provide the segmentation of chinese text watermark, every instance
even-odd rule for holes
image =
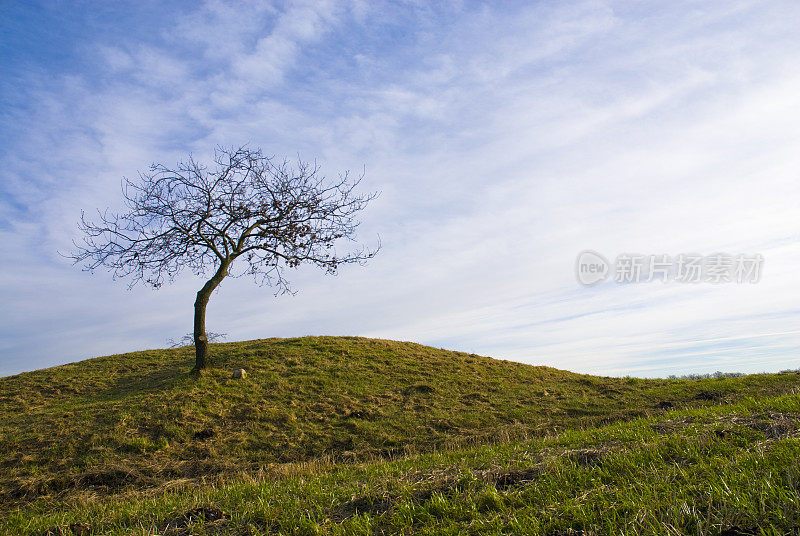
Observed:
[[[710,255],[688,254],[680,254],[672,256],[665,254],[642,255],[638,254],[621,254],[616,257],[613,264],[596,251],[586,250],[578,255],[576,265],[576,275],[579,282],[584,285],[592,285],[611,278],[618,283],[660,282],[699,283],[721,284],[726,283],[757,283],[760,279],[764,260],[761,254],[739,254],[715,253]]]

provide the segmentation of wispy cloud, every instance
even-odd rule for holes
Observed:
[[[327,333],[397,338],[594,373],[651,375],[722,369],[758,370],[796,367],[799,348],[794,268],[800,265],[800,155],[800,69],[795,25],[800,9],[794,2],[674,2],[659,4],[579,1],[535,4],[320,2],[257,4],[217,2],[128,13],[112,6],[93,14],[81,7],[66,20],[62,43],[8,38],[21,52],[4,55],[7,81],[0,86],[4,172],[0,188],[0,237],[6,247],[0,271],[2,374],[95,355],[158,345],[189,330],[192,298],[199,281],[186,277],[158,293],[142,288],[129,292],[106,274],[83,275],[55,253],[68,248],[80,210],[117,205],[121,177],[134,175],[153,161],[174,163],[190,152],[203,159],[215,145],[249,142],[279,156],[316,158],[330,176],[343,169],[366,170],[365,186],[383,193],[365,215],[363,238],[380,234],[385,250],[367,269],[345,269],[337,279],[301,269],[294,278],[299,295],[279,298],[243,279],[226,282],[210,303],[209,325],[235,339]],[[572,272],[576,254],[588,247],[612,257],[619,253],[758,252],[765,256],[765,273],[758,285],[578,285]],[[10,12],[22,33],[31,14]],[[65,61],[52,64],[56,45]],[[105,31],[79,33],[82,24]]]

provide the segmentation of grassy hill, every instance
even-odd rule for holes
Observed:
[[[604,508],[614,508],[613,520],[628,519],[646,504],[630,488],[639,466],[666,485],[676,503],[667,509],[678,517],[681,496],[749,480],[738,477],[720,484],[710,468],[733,470],[732,460],[752,458],[754,472],[764,445],[780,445],[775,471],[757,482],[792,500],[784,514],[796,514],[797,477],[782,465],[798,452],[794,439],[800,380],[796,373],[702,380],[652,380],[594,377],[392,341],[340,337],[262,340],[214,345],[215,368],[198,378],[187,375],[193,361],[190,348],[148,351],[104,357],[0,379],[0,517],[11,535],[82,522],[96,533],[163,533],[187,534],[205,530],[234,534],[393,533],[409,527],[424,533],[427,519],[447,533],[486,524],[498,533],[510,533],[512,524],[531,515],[527,527],[543,534],[571,534],[552,530],[591,528]],[[190,509],[207,503],[226,511],[230,518],[189,529]],[[669,488],[693,474],[681,460],[698,461],[707,473],[690,487]],[[583,493],[587,510],[564,517],[564,505],[576,502],[572,493]],[[717,515],[713,509],[692,513],[711,524]],[[230,379],[231,370],[242,366],[249,372],[245,379]],[[715,420],[720,411],[737,411],[734,420]],[[531,496],[530,482],[545,482],[549,483]],[[742,514],[751,521],[750,504],[742,498]],[[659,527],[650,513],[637,522]],[[779,420],[780,434],[767,428]],[[615,490],[619,497],[609,498],[604,490]],[[775,517],[777,510],[758,515]]]

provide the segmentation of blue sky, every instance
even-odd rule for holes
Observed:
[[[382,192],[365,214],[360,236],[368,243],[380,235],[384,250],[368,267],[345,267],[335,279],[305,268],[289,275],[299,294],[279,297],[244,278],[225,281],[208,306],[208,329],[227,333],[230,340],[315,334],[352,335],[398,339],[595,374],[652,376],[721,370],[766,371],[800,367],[800,305],[796,271],[800,265],[800,99],[800,5],[793,1],[645,2],[309,2],[305,3],[161,2],[55,2],[0,2],[0,152],[0,238],[4,244],[0,275],[0,375],[111,353],[157,347],[190,331],[193,297],[202,282],[188,275],[160,291],[128,286],[102,271],[85,274],[57,254],[69,249],[81,210],[120,206],[119,182],[154,162],[173,164],[190,154],[206,159],[215,145],[252,144],[271,154],[317,160],[327,175],[365,170],[364,187]],[[757,284],[578,284],[573,270],[578,253],[588,248],[613,259],[617,254],[757,253],[765,257],[762,278]]]

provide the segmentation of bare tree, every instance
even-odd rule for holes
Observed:
[[[361,263],[374,256],[380,247],[368,251],[363,246],[339,255],[334,247],[341,239],[353,241],[359,222],[354,218],[377,194],[357,194],[356,189],[361,179],[351,180],[347,172],[330,182],[320,175],[318,166],[299,161],[296,168],[285,161],[278,162],[244,146],[234,149],[217,148],[211,170],[191,158],[172,169],[156,163],[136,180],[123,179],[122,192],[127,209],[124,213],[98,212],[99,223],[92,223],[82,213],[79,227],[84,236],[69,257],[90,271],[104,265],[118,277],[129,278],[131,287],[141,281],[155,288],[172,280],[186,267],[198,276],[214,271],[198,292],[194,306],[194,341],[196,358],[195,371],[208,367],[208,339],[205,327],[206,308],[212,293],[227,276],[252,275],[258,283],[273,286],[277,294],[291,291],[283,270],[305,264],[316,265],[332,275],[342,263]],[[234,262],[237,266],[241,270],[233,272]]]

